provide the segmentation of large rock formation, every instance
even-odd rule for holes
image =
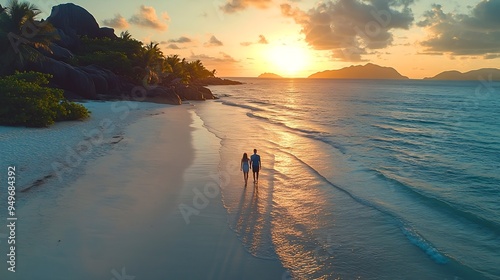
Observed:
[[[199,86],[187,85],[176,85],[175,87],[175,91],[179,97],[183,100],[198,100],[215,99],[215,97],[209,89],[204,87]]]
[[[205,87],[199,86],[197,88],[199,92],[201,92],[203,94],[203,98],[206,99],[216,99],[216,98],[213,94],[211,90]]]
[[[62,47],[55,43],[51,43],[49,47],[50,48],[50,52],[42,49],[40,50],[44,55],[57,60],[68,61],[74,58],[74,54],[69,50],[66,48]]]
[[[174,89],[173,88],[169,88],[157,86],[147,91],[147,96],[145,101],[167,104],[178,105],[182,104],[180,97],[176,94]]]
[[[119,95],[122,90],[120,78],[115,74],[108,70],[95,65],[93,65],[82,67],[74,67],[62,61],[60,61],[47,57],[39,62],[30,65],[30,69],[37,71],[53,75],[53,79],[50,81],[57,87],[63,89],[84,98],[93,99],[98,99],[98,94],[111,95]]]
[[[198,86],[217,85],[239,85],[243,84],[242,82],[230,80],[228,79],[224,79],[217,77],[208,77],[210,78],[206,78],[198,80],[193,83],[194,84]]]
[[[87,73],[64,62],[47,57],[34,64],[30,65],[33,70],[53,75],[51,82],[60,88],[74,93],[82,97],[90,99],[97,99],[97,92],[93,80]]]
[[[75,48],[78,44],[78,40],[80,36],[87,36],[93,38],[101,38],[105,37],[112,38],[117,38],[112,28],[100,28],[99,25],[93,15],[89,13],[86,9],[71,3],[61,4],[52,8],[51,14],[47,19],[58,31],[59,35],[61,38],[58,44],[67,48]]]
[[[72,51],[79,47],[81,37],[86,36],[96,38],[117,38],[112,28],[101,28],[93,16],[82,7],[69,3],[53,7],[51,15],[47,19],[56,29],[61,39],[51,44],[51,52],[42,50],[45,58],[29,65],[29,69],[52,75],[51,85],[64,90],[66,96],[73,98],[98,99],[128,98],[134,96],[134,91],[138,88],[145,92],[145,101],[170,104],[181,104],[182,100],[197,100],[216,99],[209,89],[199,85],[187,85],[179,84],[153,87],[147,89],[133,84],[126,78],[116,75],[111,71],[95,65],[81,66],[69,65],[74,57]],[[236,82],[215,78],[210,79],[217,83]]]
[[[92,80],[95,86],[96,92],[99,94],[118,95],[120,91],[120,80],[117,75],[112,72],[111,71],[95,65],[84,66],[79,68],[88,75]]]
[[[73,59],[73,54],[70,50],[78,47],[81,35],[96,38],[117,38],[112,28],[100,28],[93,15],[83,8],[71,3],[58,5],[52,8],[51,14],[47,19],[56,29],[60,39],[50,45],[51,52],[43,51],[46,58],[41,60],[30,67],[34,70],[53,75],[52,83],[56,86],[74,95],[82,96],[83,98],[94,99],[98,98],[98,94],[119,94],[121,83],[117,75],[106,69],[93,65],[82,67],[75,67],[65,63]]]
[[[55,41],[56,44],[64,48],[70,49],[74,49],[78,47],[80,41],[78,36],[77,35],[73,35],[71,36],[66,34],[63,30],[59,29],[56,29],[59,39]]]

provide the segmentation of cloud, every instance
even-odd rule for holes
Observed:
[[[126,19],[119,14],[116,14],[114,18],[105,20],[103,20],[104,25],[115,28],[120,29],[125,29],[129,27],[129,24]]]
[[[265,9],[268,8],[272,1],[273,0],[230,0],[229,2],[219,8],[225,13],[235,13],[246,9],[251,6],[256,7],[261,9]]]
[[[217,54],[205,55],[207,54],[195,54],[191,51],[191,56],[187,59],[191,61],[197,60],[201,60],[207,69],[217,69],[217,73],[221,76],[227,76],[232,75],[241,71],[242,66],[239,61],[235,59],[227,53],[221,52]]]
[[[156,13],[156,10],[152,7],[141,5],[139,13],[132,16],[129,21],[131,23],[143,27],[151,28],[162,31],[166,31],[168,27],[167,23],[163,22],[169,20],[168,14],[162,12],[162,17],[163,21],[159,19]]]
[[[355,62],[364,62],[369,61],[361,56],[369,53],[364,48],[356,47],[350,47],[348,48],[341,48],[333,49],[332,52],[331,59],[334,60],[348,61]]]
[[[481,55],[488,59],[497,58],[500,54],[500,16],[500,0],[483,0],[473,7],[470,14],[444,13],[442,5],[433,5],[431,10],[425,12],[423,20],[417,23],[417,25],[426,29],[428,36],[425,40],[419,43],[425,48],[425,52],[436,53],[434,52],[447,53],[453,55]]]
[[[175,44],[169,44],[169,45],[165,47],[168,49],[176,49],[177,50],[182,48],[179,47]]]
[[[223,43],[214,36],[212,35],[209,41],[204,44],[205,47],[212,47],[223,46]]]
[[[167,12],[163,12],[162,14],[162,18],[167,21],[170,21],[170,17]]]
[[[262,35],[259,35],[259,39],[258,44],[268,44],[268,42],[266,38]]]
[[[269,44],[268,40],[266,39],[264,35],[259,35],[259,38],[257,42],[256,43],[250,42],[244,42],[240,43],[240,45],[245,46],[249,46],[255,44]]]
[[[287,4],[281,4],[281,12],[283,16],[291,18],[302,27],[301,33],[305,35],[305,41],[316,50],[331,50],[338,59],[348,61],[361,61],[363,54],[367,54],[367,49],[382,49],[391,45],[393,41],[392,30],[397,29],[409,29],[414,20],[412,11],[409,7],[415,0],[393,0],[389,1],[377,0],[339,0],[321,2],[315,7],[306,12]]]
[[[184,36],[182,36],[177,39],[172,39],[168,40],[168,42],[173,43],[188,43],[193,41],[189,38]]]
[[[236,62],[238,61],[234,59],[234,58],[227,54],[223,52],[220,52],[220,54],[222,57],[222,61],[225,62]]]
[[[201,60],[205,62],[209,62],[226,63],[232,63],[239,62],[226,53],[222,52],[219,53],[220,56],[218,57],[211,56],[203,54],[196,55],[193,53],[191,53],[190,59],[193,60]]]

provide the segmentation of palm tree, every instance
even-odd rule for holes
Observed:
[[[185,59],[181,60],[179,56],[177,55],[170,55],[166,57],[166,62],[169,66],[171,70],[170,72],[174,78],[178,78],[185,82],[187,81],[187,76],[185,66]]]
[[[152,42],[144,47],[144,53],[149,60],[149,63],[153,63],[162,60],[164,60],[164,56],[163,53],[160,48],[158,43]]]
[[[58,38],[56,30],[49,22],[43,21],[39,21],[35,18],[42,12],[36,6],[27,2],[18,2],[18,0],[11,0],[6,8],[2,8],[3,10],[0,14],[0,51],[1,55],[0,59],[1,63],[0,74],[4,74],[17,69],[23,71],[26,67],[28,62],[36,62],[44,57],[38,50],[45,50],[50,52],[50,46],[52,41]]]
[[[123,30],[120,34],[120,38],[126,41],[132,40],[132,37],[128,30],[124,31]]]
[[[141,71],[143,75],[143,82],[150,84],[151,83],[159,83],[163,74],[171,70],[170,66],[166,63],[166,59],[161,50],[158,43],[150,42],[150,44],[144,46],[138,58],[138,63],[143,70]]]
[[[191,82],[195,82],[199,80],[215,76],[215,70],[211,71],[208,70],[203,64],[200,60],[197,60],[185,63],[185,69],[188,74],[189,81]]]

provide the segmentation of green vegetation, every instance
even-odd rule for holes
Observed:
[[[118,75],[124,76],[130,79],[131,82],[136,82],[139,80],[139,76],[135,67],[136,66],[137,54],[141,52],[143,48],[141,42],[132,39],[128,40],[120,38],[113,40],[109,38],[102,38],[102,39],[82,37],[80,47],[76,50],[74,50],[75,56],[74,60],[70,63],[76,66],[85,66],[93,64],[109,70]]]
[[[20,3],[16,0],[10,0],[6,9],[0,12],[0,75],[12,74],[16,70],[25,70],[27,61],[36,61],[44,57],[38,50],[50,50],[50,45],[52,41],[58,38],[57,33],[53,26],[46,22],[42,22],[35,19],[41,12],[35,5],[24,2]]]
[[[215,70],[210,71],[198,60],[189,62],[176,55],[165,56],[158,43],[152,42],[145,44],[133,38],[129,32],[125,31],[117,38],[90,38],[86,37],[80,38],[79,48],[70,50],[76,55],[70,63],[75,66],[97,65],[127,78],[132,82],[139,83],[145,82],[165,85],[175,80],[188,84],[203,79],[215,76]],[[54,40],[59,39],[58,34],[54,27],[47,21],[40,21],[36,19],[41,12],[36,6],[27,2],[20,2],[16,0],[10,0],[7,7],[0,14],[0,61],[2,66],[0,70],[0,76],[12,74],[16,70],[26,70],[27,61],[36,62],[45,57],[39,51],[44,50],[50,52],[51,45]]]
[[[49,87],[49,80],[51,75],[34,72],[17,72],[38,69],[33,66],[47,58],[44,54],[52,53],[51,47],[57,46],[53,43],[60,38],[57,31],[49,22],[37,19],[41,11],[33,4],[16,0],[10,0],[6,8],[0,6],[0,125],[20,125],[36,127],[46,127],[58,121],[83,119],[89,116],[89,112],[81,105],[67,101],[63,96],[63,91]],[[186,84],[195,83],[200,80],[215,77],[215,70],[210,71],[198,60],[189,62],[177,55],[165,55],[157,43],[153,42],[146,44],[134,39],[127,30],[115,38],[95,38],[81,37],[77,46],[68,50],[74,54],[74,58],[65,58],[63,62],[76,67],[92,65],[96,65],[109,70],[119,76],[121,80],[127,81],[133,84],[154,84],[167,86],[173,83],[182,83]]]
[[[67,101],[63,96],[63,90],[46,87],[51,77],[51,75],[34,72],[17,72],[13,75],[4,77],[0,79],[0,118],[0,125],[19,125],[31,127],[46,127],[51,125],[56,121],[78,120],[87,118],[90,112],[83,106],[79,104]]]
[[[81,47],[75,50],[75,58],[72,63],[74,66],[85,66],[93,64],[108,69],[117,74],[127,77],[131,82],[138,83],[158,84],[167,85],[173,81],[177,80],[183,83],[187,84],[211,77],[215,77],[215,70],[210,71],[204,66],[200,60],[192,61],[188,62],[185,58],[181,59],[178,55],[171,55],[165,56],[160,48],[158,43],[152,42],[145,45],[141,42],[133,39],[128,31],[124,31],[118,39],[102,38],[91,38],[85,37],[81,39]]]

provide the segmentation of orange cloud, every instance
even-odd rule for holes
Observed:
[[[259,35],[259,39],[256,43],[250,42],[241,42],[240,45],[243,46],[249,46],[255,44],[269,44],[268,40],[266,39],[264,35]]]
[[[269,44],[269,43],[265,37],[264,35],[259,35],[259,39],[258,44]]]
[[[158,17],[155,9],[152,7],[141,5],[139,13],[134,15],[129,19],[130,23],[138,25],[143,27],[150,28],[162,31],[166,31],[168,27],[167,23],[164,21],[168,21],[169,19],[168,15],[165,13],[162,14],[163,21],[161,20]]]
[[[220,57],[208,56],[210,55],[200,54],[196,55],[193,53],[191,53],[190,60],[203,60],[204,62],[211,63],[217,62],[218,63],[234,63],[238,62],[238,61],[226,53],[222,52],[219,52]]]
[[[253,6],[262,9],[268,8],[272,1],[273,0],[231,0],[231,1],[227,3],[223,6],[221,6],[221,10],[225,13],[234,13],[245,9],[251,6]]]
[[[223,43],[214,36],[211,36],[210,40],[203,45],[206,47],[212,47],[223,46]]]
[[[114,18],[105,20],[103,20],[104,25],[106,25],[110,27],[121,29],[125,29],[129,27],[129,24],[125,18],[119,14],[116,14]]]
[[[173,43],[188,43],[193,41],[189,38],[185,36],[182,36],[177,39],[172,39],[168,40],[168,42]]]

